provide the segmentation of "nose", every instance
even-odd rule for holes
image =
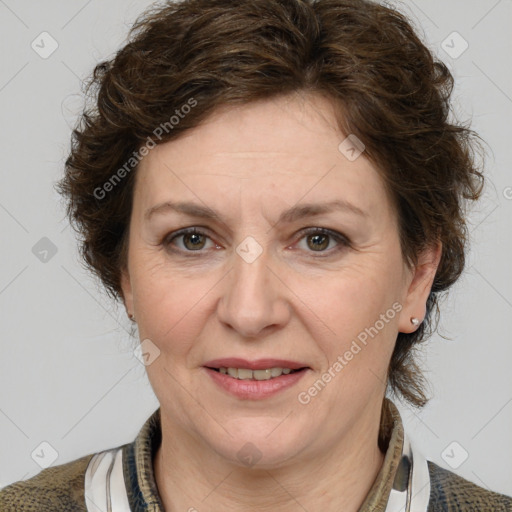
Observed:
[[[263,336],[286,325],[289,320],[291,309],[286,297],[286,287],[277,275],[277,271],[273,269],[264,251],[255,261],[249,262],[245,260],[235,252],[233,256],[233,267],[224,280],[224,286],[218,306],[218,316],[221,322],[233,329],[244,338],[254,338]]]

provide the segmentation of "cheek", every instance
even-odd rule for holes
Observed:
[[[322,326],[313,333],[314,338],[322,341],[322,349],[330,365],[341,356],[347,363],[343,373],[357,380],[370,377],[369,368],[377,375],[384,374],[396,340],[399,312],[401,308],[399,291],[396,285],[396,276],[391,268],[387,268],[387,273],[373,271],[369,268],[349,270],[337,279],[326,280],[323,287],[318,287],[315,292],[308,297],[307,303],[314,305],[312,309],[319,314]],[[361,371],[365,373],[356,377]]]
[[[324,315],[325,322],[329,325],[341,327],[342,331],[336,334],[349,333],[353,335],[370,324],[373,325],[380,315],[386,313],[398,299],[400,295],[391,269],[380,272],[366,268],[364,269],[351,269],[338,278],[327,280],[322,288],[317,290],[314,297],[310,297],[309,302]]]
[[[211,305],[211,299],[217,279],[212,276],[206,276],[201,279],[192,279],[182,271],[172,271],[161,264],[151,266],[146,266],[136,273],[134,281],[134,296],[136,300],[136,309],[138,313],[139,331],[141,339],[149,338],[163,350],[170,351],[177,354],[187,351],[194,341],[198,338],[205,320],[206,311]]]

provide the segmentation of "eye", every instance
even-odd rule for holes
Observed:
[[[346,237],[339,233],[325,228],[308,228],[300,232],[302,236],[300,240],[305,240],[307,249],[311,252],[325,253],[325,252],[329,254],[350,246],[350,244]],[[333,241],[338,245],[326,251]]]
[[[163,240],[163,245],[171,251],[191,254],[195,252],[199,254],[209,248],[219,248],[204,231],[195,227],[180,230],[169,235]],[[306,243],[305,252],[326,253],[329,255],[350,246],[348,239],[340,233],[324,228],[306,228],[300,232],[300,242],[305,241]],[[327,249],[334,244],[334,248]],[[211,247],[207,247],[209,241]]]
[[[206,233],[196,228],[187,228],[174,233],[173,233],[164,239],[163,243],[166,247],[170,247],[177,240],[181,240],[182,244],[174,244],[178,246],[178,251],[185,252],[198,252],[204,249],[208,239],[212,243],[213,243],[207,235]]]

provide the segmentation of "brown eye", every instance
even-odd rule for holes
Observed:
[[[184,246],[188,249],[193,250],[198,250],[203,248],[205,244],[205,238],[203,234],[197,233],[191,233],[182,235],[183,239]]]
[[[306,250],[308,252],[324,253],[326,256],[349,247],[350,243],[347,238],[338,232],[323,228],[310,228],[302,231],[302,237],[300,241],[305,240]]]
[[[164,239],[163,244],[165,247],[174,252],[188,253],[199,252],[205,249],[208,241],[212,242],[209,237],[203,232],[195,228],[188,228],[171,234]]]
[[[313,235],[308,235],[307,238],[308,242],[308,246],[315,251],[322,251],[328,247],[329,243],[329,236],[325,234],[315,234]]]

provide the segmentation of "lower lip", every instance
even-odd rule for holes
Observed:
[[[248,400],[246,399],[260,400],[270,397],[295,385],[303,377],[307,370],[307,368],[296,372],[266,380],[259,381],[255,380],[241,380],[205,367],[207,373],[218,386],[238,398]]]

